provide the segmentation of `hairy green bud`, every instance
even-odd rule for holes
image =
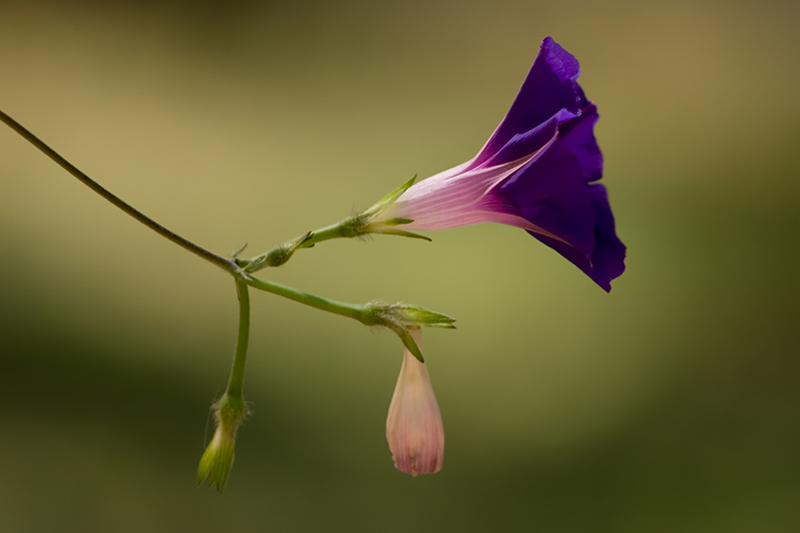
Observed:
[[[216,424],[216,430],[213,438],[201,458],[198,470],[198,485],[202,484],[207,479],[211,487],[215,487],[221,495],[232,467],[234,459],[236,432],[248,413],[248,407],[241,396],[232,396],[226,393],[212,408],[214,412]]]

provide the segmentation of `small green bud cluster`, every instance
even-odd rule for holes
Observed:
[[[248,261],[244,266],[244,271],[248,273],[254,272],[266,267],[278,267],[288,262],[296,250],[307,247],[309,248],[315,245],[309,242],[313,236],[313,232],[308,232],[295,240],[276,246],[269,251]]]

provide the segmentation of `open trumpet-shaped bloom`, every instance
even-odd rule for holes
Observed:
[[[417,360],[406,347],[400,374],[391,403],[387,420],[387,438],[396,468],[415,477],[419,474],[434,473],[441,469],[444,450],[444,431],[440,412],[425,364]],[[417,345],[421,347],[421,330],[413,327],[410,331]]]
[[[610,291],[610,281],[624,272],[625,247],[616,235],[614,220],[604,187],[596,182],[602,175],[603,158],[592,131],[598,119],[597,107],[587,99],[576,80],[580,74],[578,61],[548,36],[541,44],[540,51],[517,97],[506,116],[477,155],[469,161],[411,186],[394,202],[370,221],[372,231],[390,230],[400,224],[403,230],[437,230],[484,222],[497,222],[522,228],[575,264],[606,291]]]

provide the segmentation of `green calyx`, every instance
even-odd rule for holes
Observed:
[[[417,177],[416,175],[397,189],[386,196],[367,210],[360,216],[364,218],[363,226],[361,230],[363,234],[376,233],[381,234],[394,235],[431,241],[428,237],[417,234],[397,228],[399,226],[412,223],[413,219],[397,217],[375,223],[376,218],[383,213],[399,199],[414,183]]]
[[[363,213],[363,215],[372,218],[383,212],[400,198],[404,192],[412,186],[416,180],[417,174],[403,184],[398,188],[387,195]],[[395,220],[409,220],[407,219],[392,219]],[[412,221],[410,220],[407,222],[397,222],[400,223],[407,223]]]
[[[451,329],[455,329],[454,323],[456,319],[420,306],[401,303],[398,303],[387,306],[386,312],[400,320],[407,325],[426,327],[434,327]]]
[[[210,486],[215,487],[220,494],[224,489],[228,476],[232,468],[235,452],[235,439],[239,427],[249,412],[246,404],[241,396],[232,396],[226,393],[213,407],[217,427],[211,442],[206,449],[200,461],[197,480],[199,485],[208,480]]]
[[[418,306],[403,303],[385,304],[378,302],[372,302],[365,305],[360,320],[364,325],[385,327],[393,331],[400,338],[404,345],[420,362],[424,363],[424,357],[419,347],[409,332],[409,328],[432,327],[455,329],[455,319],[446,315]]]

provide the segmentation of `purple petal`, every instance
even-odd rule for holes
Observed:
[[[583,172],[583,178],[588,183],[602,178],[603,162],[603,157],[593,133],[593,128],[599,118],[596,106],[590,102],[587,108],[583,109],[580,116],[562,123],[559,127],[559,138],[580,161]]]
[[[494,166],[518,160],[524,157],[533,155],[539,150],[547,145],[556,135],[559,129],[560,117],[560,112],[542,124],[524,133],[518,134],[512,137],[497,153],[480,165],[484,167]]]
[[[530,231],[527,231],[538,240],[556,251],[579,268],[599,285],[607,292],[611,290],[609,280],[598,280],[593,277],[592,266],[589,258],[585,255],[570,245],[558,240]]]
[[[561,140],[556,140],[541,157],[521,169],[495,190],[495,194],[502,197],[512,204],[518,206],[518,214],[536,226],[554,235],[576,249],[585,256],[590,255],[594,242],[593,232],[594,216],[591,199],[586,193],[586,186],[582,176],[583,172],[579,159],[567,148]]]
[[[591,276],[601,286],[620,276],[625,270],[624,260],[626,255],[626,247],[616,235],[614,218],[608,200],[606,188],[599,184],[594,184],[587,187],[587,192],[591,198],[595,213],[595,223],[594,227],[595,245],[591,256],[593,272]],[[606,290],[610,290],[610,285]]]
[[[616,235],[614,220],[607,197],[605,187],[599,184],[587,186],[587,194],[591,199],[595,216],[595,220],[593,230],[595,242],[592,252],[588,257],[575,248],[558,240],[529,231],[537,239],[555,250],[578,267],[607,292],[611,290],[610,282],[621,275],[625,269],[624,261],[626,253],[626,248]]]
[[[539,53],[518,95],[507,114],[474,162],[477,166],[500,151],[514,136],[524,134],[553,117],[563,109],[568,112],[560,120],[565,120],[578,115],[581,108],[585,106],[586,100],[576,80],[580,74],[578,61],[548,36],[542,41]]]
[[[606,291],[610,291],[610,281],[620,275],[624,270],[625,247],[616,236],[613,218],[604,187],[598,184],[587,186],[585,182],[588,167],[584,163],[585,153],[572,153],[564,139],[557,139],[540,158],[521,169],[493,192],[504,199],[506,203],[518,206],[515,213],[551,235],[529,230],[532,235],[555,250],[578,267]],[[581,128],[576,127],[569,132],[568,136],[574,134],[580,137]]]

